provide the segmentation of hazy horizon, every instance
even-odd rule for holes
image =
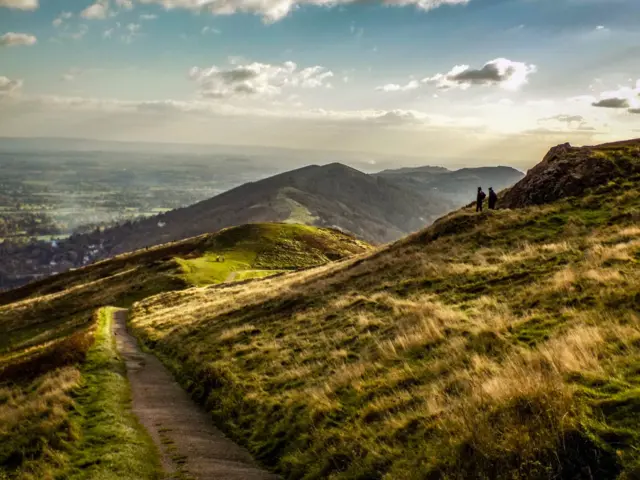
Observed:
[[[417,156],[384,155],[371,152],[356,152],[325,150],[307,150],[282,147],[211,144],[194,144],[171,142],[144,142],[101,140],[86,138],[27,137],[1,137],[0,152],[91,152],[131,154],[150,154],[166,156],[168,161],[180,156],[199,158],[201,162],[220,161],[220,156],[230,156],[230,160],[240,160],[232,156],[248,157],[245,160],[266,163],[283,171],[315,164],[323,165],[335,162],[343,163],[366,173],[375,173],[386,169],[423,167],[428,166],[443,167],[452,170],[467,168],[502,166],[514,168],[524,172],[532,165],[509,164],[495,160],[477,164],[470,160],[459,158],[440,159]]]

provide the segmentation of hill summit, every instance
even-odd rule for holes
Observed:
[[[502,195],[501,206],[508,208],[515,208],[548,203],[567,197],[583,194],[587,189],[603,185],[617,178],[632,176],[640,173],[640,139],[604,144],[596,146],[574,147],[567,143],[553,147],[539,164],[529,171],[523,179]]]

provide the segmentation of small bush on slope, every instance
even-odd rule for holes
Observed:
[[[376,253],[314,270],[236,287],[195,289],[160,295],[134,305],[132,327],[175,371],[186,387],[210,410],[222,427],[263,461],[288,478],[394,479],[433,478],[637,478],[640,474],[640,294],[640,198],[638,178],[614,181],[587,195],[539,207],[477,215],[467,210],[454,213],[430,228]]]

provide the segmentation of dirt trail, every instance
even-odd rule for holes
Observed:
[[[127,311],[123,310],[114,314],[114,330],[118,349],[126,364],[128,378],[131,385],[133,400],[133,411],[150,434],[162,455],[163,467],[167,473],[167,479],[264,480],[273,480],[279,478],[258,468],[247,451],[235,444],[214,426],[208,414],[196,405],[174,379],[170,373],[155,356],[142,352],[139,348],[136,339],[128,333],[126,326]]]

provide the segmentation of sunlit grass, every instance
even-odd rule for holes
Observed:
[[[290,478],[398,479],[447,478],[551,478],[562,474],[579,478],[586,467],[594,478],[632,478],[639,473],[640,423],[636,408],[640,401],[640,324],[638,319],[640,280],[639,190],[637,180],[621,181],[617,186],[546,206],[477,214],[462,209],[426,230],[372,254],[328,266],[237,286],[200,288],[165,294],[135,304],[131,321],[135,330],[172,368],[226,430],[272,468]]]

